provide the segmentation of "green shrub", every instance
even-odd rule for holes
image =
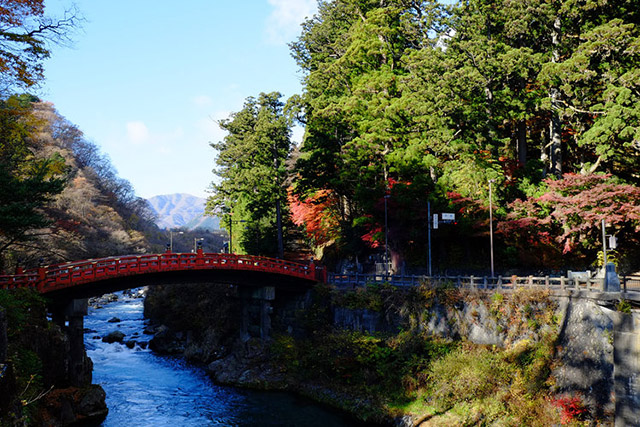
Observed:
[[[430,375],[431,387],[430,387],[432,403],[442,411],[448,410],[460,402],[469,402],[489,397],[497,391],[501,384],[507,382],[511,372],[510,368],[499,355],[487,349],[481,348],[476,349],[464,348],[458,351],[449,353],[444,357],[433,362]]]
[[[616,305],[616,310],[627,314],[631,314],[631,310],[632,306],[628,300],[621,299]]]

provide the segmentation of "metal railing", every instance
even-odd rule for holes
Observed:
[[[327,282],[340,287],[355,287],[370,284],[381,284],[386,283],[398,287],[416,286],[428,281],[448,282],[460,288],[506,290],[520,288],[538,288],[552,290],[580,290],[594,292],[602,292],[604,288],[604,278],[580,277],[530,276],[499,276],[495,277],[481,276],[440,276],[406,275],[354,274],[345,274],[327,273]],[[621,292],[640,291],[640,276],[619,276]]]

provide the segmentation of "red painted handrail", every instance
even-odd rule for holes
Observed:
[[[108,279],[142,274],[172,271],[205,270],[209,269],[254,271],[279,274],[314,281],[325,281],[323,269],[315,267],[313,263],[307,265],[294,262],[257,256],[213,253],[204,253],[200,250],[195,253],[169,253],[142,255],[133,255],[95,259],[52,265],[19,273],[14,275],[0,275],[0,289],[30,288],[37,289],[41,294],[75,286]]]

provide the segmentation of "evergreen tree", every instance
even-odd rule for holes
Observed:
[[[229,231],[235,223],[240,224],[235,229],[241,228],[241,243],[245,250],[251,253],[284,257],[283,220],[286,215],[287,190],[285,181],[287,174],[285,162],[291,151],[291,125],[283,110],[284,106],[279,93],[274,92],[269,94],[261,93],[256,100],[253,96],[247,99],[242,110],[232,114],[230,118],[219,122],[221,128],[227,131],[228,135],[222,141],[210,145],[218,152],[216,163],[218,167],[214,172],[221,178],[219,183],[212,183],[212,194],[207,203],[207,211],[211,213],[219,212],[223,214],[222,222]]]

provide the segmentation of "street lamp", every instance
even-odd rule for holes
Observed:
[[[493,227],[492,222],[493,224],[492,207],[492,183],[495,182],[495,179],[488,179],[489,187],[489,196],[490,224],[489,222],[490,228],[490,249],[491,271],[491,277],[494,278],[494,263],[493,240]]]
[[[173,252],[173,231],[170,230],[170,252]],[[181,232],[176,232],[176,234],[184,234],[184,232],[180,231]]]
[[[387,203],[388,198],[389,200],[390,194],[389,196],[388,194],[384,196],[384,206],[385,214],[384,218],[385,222],[385,270],[387,278],[388,278],[389,274],[389,262],[388,239],[388,226]]]

